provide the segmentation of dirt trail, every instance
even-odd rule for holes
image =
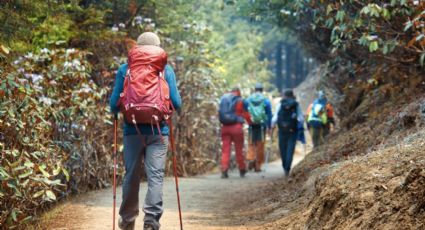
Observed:
[[[245,178],[240,178],[237,170],[230,172],[230,178],[226,180],[220,179],[220,175],[216,173],[190,178],[180,178],[180,184],[181,198],[184,223],[184,229],[189,230],[210,229],[250,229],[256,225],[249,226],[249,220],[244,221],[239,226],[232,224],[232,215],[226,215],[232,210],[240,209],[241,205],[247,205],[249,199],[250,191],[260,189],[276,179],[283,179],[283,171],[280,164],[280,160],[270,163],[267,169],[266,173],[248,173]],[[104,189],[106,190],[94,191],[69,201],[50,212],[50,218],[42,229],[112,229],[112,189]],[[164,203],[165,211],[161,220],[162,230],[168,230],[179,229],[178,223],[178,216],[175,187],[173,178],[167,178],[164,185]],[[146,183],[141,183],[140,198],[142,202],[147,188]],[[136,229],[142,229],[143,217],[142,212],[136,221]],[[121,187],[117,188],[117,204],[121,204]],[[296,154],[294,160],[293,164],[296,164],[304,157],[300,154]]]

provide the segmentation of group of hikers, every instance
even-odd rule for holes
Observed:
[[[222,147],[221,170],[222,173],[221,178],[228,178],[229,162],[231,151],[231,144],[234,144],[236,159],[239,168],[240,176],[244,177],[248,170],[253,170],[256,172],[260,172],[265,159],[265,147],[266,135],[269,135],[271,140],[275,127],[278,128],[279,151],[285,176],[289,176],[297,139],[305,145],[306,141],[304,134],[304,120],[307,119],[307,123],[313,142],[313,146],[317,147],[324,142],[324,137],[330,132],[331,126],[335,125],[334,113],[332,105],[328,102],[323,91],[318,91],[318,97],[308,108],[305,117],[292,89],[285,89],[282,93],[282,98],[276,107],[274,114],[272,116],[272,106],[270,101],[263,93],[263,84],[257,83],[254,89],[254,93],[246,99],[242,99],[240,89],[235,88],[221,97],[219,109],[219,119],[222,125],[221,129]],[[244,147],[244,138],[243,125],[246,121],[249,125],[248,134],[248,149],[245,160],[243,149]],[[248,161],[248,166],[244,163]]]
[[[119,66],[110,100],[110,109],[115,114],[114,193],[114,211],[115,203],[116,140],[118,113],[122,113],[124,118],[123,131],[123,156],[125,172],[122,188],[122,201],[119,211],[120,217],[118,223],[119,229],[130,230],[135,229],[135,221],[139,213],[139,191],[142,174],[142,163],[147,177],[148,188],[143,207],[144,217],[143,230],[158,230],[160,226],[159,222],[164,210],[163,203],[163,184],[168,148],[173,152],[173,145],[171,116],[173,112],[181,107],[182,101],[177,87],[175,74],[172,66],[167,64],[167,54],[160,46],[161,42],[157,34],[150,32],[145,32],[138,37],[137,44],[128,51],[128,63]],[[236,88],[221,98],[219,117],[222,124],[221,134],[223,143],[221,164],[222,168],[222,177],[227,179],[231,149],[231,143],[234,143],[237,161],[239,166],[240,176],[244,177],[248,169],[260,172],[264,159],[265,135],[272,135],[273,128],[277,126],[279,130],[279,146],[285,175],[289,175],[296,141],[303,128],[304,116],[292,90],[285,90],[281,101],[273,115],[271,102],[263,95],[263,85],[258,83],[255,87],[255,92],[247,100],[242,100],[240,90]],[[329,132],[328,122],[333,123],[333,115],[325,111],[329,106],[323,93],[312,105],[308,117],[309,124],[313,134],[313,141],[315,146],[322,143],[323,135]],[[245,120],[249,125],[249,147],[247,156],[248,168],[245,164],[243,124]],[[176,187],[180,218],[180,225],[182,229],[178,183],[176,176]]]

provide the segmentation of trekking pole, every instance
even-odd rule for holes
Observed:
[[[175,180],[176,189],[178,206],[179,216],[180,226],[180,230],[183,230],[183,226],[182,217],[180,200],[179,189],[178,179],[177,170],[177,163],[175,151],[175,146],[173,132],[173,127],[171,119],[170,120],[170,141],[171,149],[173,160],[173,168]]]
[[[113,163],[113,205],[113,230],[115,230],[115,224],[116,206],[116,183],[117,165],[117,153],[118,155],[117,148],[117,139],[118,121],[118,114],[115,114],[114,117],[114,142]]]
[[[262,179],[263,178],[265,177],[265,173],[268,165],[269,157],[272,147],[273,139],[272,140],[273,134],[273,132],[271,132],[270,138],[270,142],[269,147],[266,154],[265,162],[264,167]]]

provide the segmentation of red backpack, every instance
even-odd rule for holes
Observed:
[[[157,46],[144,45],[134,47],[129,51],[128,58],[128,68],[124,83],[124,88],[119,100],[118,105],[126,121],[135,125],[140,124],[156,124],[159,132],[159,122],[168,120],[173,112],[168,85],[164,77],[165,69],[167,62],[167,54],[163,49]]]

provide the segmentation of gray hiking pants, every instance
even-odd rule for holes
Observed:
[[[143,208],[145,215],[144,221],[149,222],[159,227],[159,220],[163,212],[163,185],[165,166],[168,144],[168,137],[163,135],[163,142],[161,141],[161,137],[158,135],[130,135],[128,136],[124,136],[124,156],[125,174],[122,189],[122,202],[119,213],[124,222],[131,222],[135,220],[139,213],[139,191],[142,172],[142,161],[143,159],[148,183],[148,189]]]
[[[316,148],[322,144],[323,144],[323,127],[310,127],[310,132],[313,143],[313,147]]]

